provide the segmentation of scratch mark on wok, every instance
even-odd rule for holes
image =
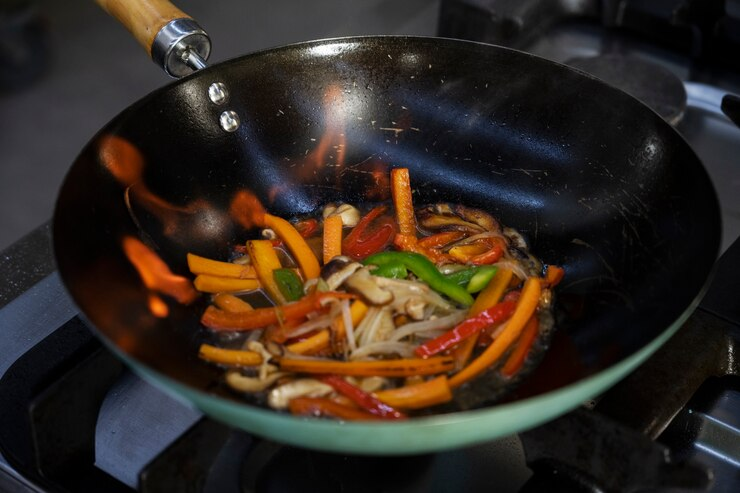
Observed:
[[[587,242],[578,238],[571,239],[571,243],[578,245],[583,246],[593,251],[597,256],[601,262],[604,267],[608,270],[614,280],[615,273],[613,269],[607,261],[603,257],[600,252]]]

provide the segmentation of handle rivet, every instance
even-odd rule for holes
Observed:
[[[233,110],[228,110],[221,113],[219,120],[221,126],[225,131],[229,132],[233,132],[237,130],[240,124],[239,116]]]
[[[228,93],[225,84],[219,82],[215,82],[210,85],[208,89],[208,94],[210,99],[213,103],[218,105],[222,104],[226,101],[228,97]]]

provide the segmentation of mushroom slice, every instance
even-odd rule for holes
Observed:
[[[274,388],[268,393],[268,404],[275,409],[287,409],[290,401],[295,398],[300,397],[321,397],[329,394],[333,391],[333,387],[317,380],[308,378],[297,379]]]
[[[390,303],[394,298],[392,293],[380,287],[376,281],[376,277],[371,275],[367,267],[360,268],[345,280],[344,285],[350,290],[361,296],[372,305],[384,305]]]
[[[354,227],[359,223],[360,217],[360,213],[358,209],[350,204],[343,203],[338,205],[332,204],[327,205],[324,209],[322,215],[324,219],[330,216],[337,215],[341,217],[343,226],[348,227]]]
[[[236,370],[231,370],[226,373],[225,378],[227,384],[233,389],[240,392],[247,392],[251,393],[264,391],[279,379],[289,374],[288,373],[275,371],[264,378],[246,376]],[[272,367],[276,370],[278,368]]]
[[[345,280],[362,267],[362,264],[354,261],[348,257],[344,256],[340,256],[334,258],[322,267],[321,272],[321,276],[326,282],[330,290],[335,290],[345,282]]]

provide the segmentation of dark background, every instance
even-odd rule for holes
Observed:
[[[50,218],[59,186],[67,170],[80,150],[95,132],[119,112],[154,89],[166,84],[171,80],[153,64],[129,34],[91,0],[41,1],[0,0],[0,54],[0,67],[21,79],[13,88],[0,88],[0,251]],[[253,51],[299,41],[348,35],[377,34],[435,35],[439,0],[272,0],[265,2],[254,0],[178,0],[175,4],[196,19],[209,33],[213,41],[212,63]],[[18,42],[26,16],[33,16],[37,30],[28,43]],[[28,82],[22,81],[23,71],[14,69],[13,62],[28,71]],[[34,67],[41,72],[33,77]]]

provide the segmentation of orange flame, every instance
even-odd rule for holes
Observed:
[[[246,190],[238,191],[233,198],[230,205],[229,213],[232,218],[247,229],[264,226],[264,217],[266,212],[262,204],[256,195]]]
[[[179,302],[185,304],[192,302],[197,298],[198,293],[187,278],[172,273],[166,263],[152,250],[139,240],[131,236],[125,236],[122,241],[123,250],[129,260],[137,270],[145,286],[151,290],[160,292],[173,297]],[[158,317],[164,317],[168,315],[167,305],[157,295],[149,296],[149,307],[152,314]]]

